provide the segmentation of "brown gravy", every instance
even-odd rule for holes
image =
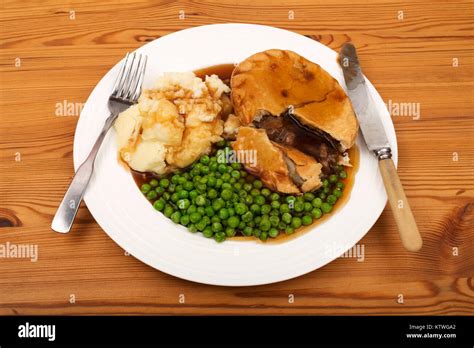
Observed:
[[[301,227],[296,232],[291,235],[286,235],[284,232],[279,234],[279,236],[275,238],[268,238],[266,242],[263,242],[252,236],[234,236],[229,240],[244,241],[248,240],[257,241],[264,243],[279,243],[296,237],[312,229],[316,226],[333,216],[337,211],[343,207],[348,200],[355,180],[355,176],[359,165],[359,149],[354,145],[348,152],[352,167],[346,167],[347,177],[344,181],[345,186],[343,194],[340,199],[337,200],[331,213],[324,215],[310,225]],[[233,71],[235,67],[233,64],[222,64],[204,68],[194,71],[197,77],[203,78],[207,75],[215,74],[228,85]],[[148,182],[153,178],[161,178],[157,175],[152,173],[143,173],[131,170],[132,175],[134,180],[140,189],[142,184]]]

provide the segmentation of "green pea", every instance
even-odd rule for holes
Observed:
[[[214,238],[216,242],[220,243],[224,241],[226,239],[226,235],[225,232],[221,232],[223,231],[219,232],[218,232],[214,234]]]
[[[255,188],[250,191],[250,195],[255,197],[259,195],[260,195],[260,190],[256,188]]]
[[[158,196],[157,192],[154,190],[150,190],[146,195],[147,199],[152,200],[156,199]]]
[[[211,228],[210,226],[207,226],[202,232],[205,237],[210,238],[214,235],[214,233]]]
[[[319,219],[322,215],[322,213],[321,209],[317,208],[314,208],[311,212],[312,217],[316,219]]]
[[[211,226],[212,229],[215,233],[218,232],[222,231],[223,227],[221,223],[219,222],[213,222]]]
[[[206,200],[205,196],[201,195],[198,195],[195,199],[195,204],[198,206],[204,206],[206,204]]]
[[[279,209],[281,204],[280,203],[279,201],[275,200],[276,201],[272,201],[271,204],[270,204],[273,209]]]
[[[178,184],[179,179],[179,175],[173,175],[171,178],[171,182],[175,184]]]
[[[271,227],[271,221],[270,223],[269,219],[262,219],[259,224],[259,228],[263,231],[268,231]]]
[[[215,212],[213,208],[211,207],[213,206],[209,206],[205,207],[205,212],[206,216],[210,217],[214,216]]]
[[[239,162],[233,162],[229,165],[233,168],[231,169],[237,170],[237,171],[241,169],[242,166],[241,165]]]
[[[346,179],[347,177],[347,172],[343,170],[342,169],[339,173],[339,177],[342,179]]]
[[[189,208],[190,206],[190,201],[187,199],[181,199],[177,201],[177,205],[179,209],[184,210]]]
[[[294,228],[290,226],[288,226],[287,228],[286,226],[285,233],[288,235],[290,235],[294,233]]]
[[[290,223],[292,219],[292,215],[290,213],[286,212],[284,213],[283,213],[282,217],[282,221],[287,224],[289,224]]]
[[[226,201],[231,199],[233,194],[232,190],[228,189],[223,189],[221,193],[221,197],[225,200],[226,200]]]
[[[186,181],[188,182],[184,183],[183,187],[186,191],[190,191],[194,189],[194,186],[193,182],[189,181]]]
[[[321,207],[322,212],[325,213],[330,213],[332,211],[333,207],[332,205],[326,202],[324,202]]]
[[[151,179],[149,183],[151,187],[155,188],[156,187],[157,187],[159,183],[157,179],[153,178],[154,179]]]
[[[179,222],[181,225],[186,226],[189,224],[190,220],[189,215],[181,215]]]
[[[218,167],[218,171],[222,174],[227,173],[227,167],[226,165],[222,163],[223,164],[219,164]]]
[[[207,225],[206,221],[202,220],[200,221],[196,224],[196,226],[197,230],[202,232],[207,226],[208,224]]]
[[[224,208],[225,203],[222,198],[216,198],[212,203],[212,207],[215,211],[219,211],[223,206]]]
[[[268,235],[273,238],[277,237],[279,233],[278,229],[274,228],[272,228],[268,231]]]
[[[165,205],[165,204],[164,200],[160,199],[158,200],[156,200],[153,205],[154,209],[159,210],[157,211],[162,211],[164,209]]]
[[[342,182],[340,181],[336,183],[336,187],[340,189],[341,190],[343,190],[345,188],[345,184]]]
[[[236,232],[237,231],[233,228],[229,227],[228,226],[225,230],[226,237],[231,237],[235,236]]]
[[[205,208],[202,206],[198,206],[196,210],[201,216],[206,215]]]
[[[296,198],[295,197],[290,195],[291,196],[287,196],[286,195],[285,200],[288,204],[294,204],[296,200]]]
[[[239,226],[240,222],[239,218],[236,216],[230,216],[227,221],[227,225],[232,228],[237,228]]]
[[[313,208],[312,204],[309,202],[305,202],[304,205],[304,211],[306,212],[310,212]]]
[[[242,230],[242,234],[244,234],[246,236],[251,236],[253,233],[253,228],[249,226],[247,226]]]
[[[328,196],[326,200],[329,204],[334,205],[336,203],[337,199],[337,197],[336,196],[331,194],[331,195]]]
[[[300,227],[302,223],[301,218],[297,217],[293,217],[291,221],[291,226],[295,229],[299,228]]]
[[[172,194],[171,197],[171,201],[175,203],[177,203],[179,199],[179,197],[178,192],[177,194],[176,192]]]
[[[197,211],[197,207],[194,205],[189,205],[191,206],[187,209],[186,213],[187,211],[187,214],[189,214],[193,213]]]
[[[262,232],[260,229],[256,229],[254,228],[252,233],[254,237],[255,237],[259,238]]]
[[[271,216],[280,216],[280,213],[278,209],[272,209],[269,214]]]
[[[268,237],[268,233],[264,231],[260,234],[260,236],[259,237],[261,241],[266,241]]]
[[[207,155],[205,155],[201,157],[199,161],[201,161],[199,162],[205,165],[209,164],[210,160],[209,156]]]
[[[261,194],[265,197],[269,197],[271,193],[271,192],[268,188],[264,188],[261,190]]]
[[[270,212],[272,209],[271,205],[267,204],[265,204],[261,206],[261,212],[262,214],[266,214],[270,213]]]
[[[229,216],[234,216],[235,214],[235,209],[233,207],[229,207],[228,210]]]
[[[252,189],[252,185],[248,183],[247,183],[243,185],[243,189],[248,192],[250,192]]]
[[[216,185],[215,186],[216,188],[220,188],[221,187],[223,183],[222,179],[218,178],[216,181]]]
[[[163,213],[166,217],[170,218],[174,211],[174,210],[172,206],[168,204],[166,204]]]
[[[188,230],[193,233],[197,232],[197,229],[195,225],[193,224],[191,224],[187,226]]]
[[[231,173],[231,177],[237,180],[240,179],[240,172],[237,170],[233,170]]]
[[[232,185],[229,183],[225,182],[221,185],[221,189],[224,190],[231,190],[232,192]]]
[[[278,193],[272,193],[270,196],[271,201],[279,201],[280,197]]]
[[[243,203],[237,203],[235,206],[235,211],[238,215],[242,215],[246,213],[248,210],[248,206]]]
[[[180,199],[184,199],[189,197],[189,192],[184,190],[180,190],[182,191],[177,191],[178,198]]]
[[[171,216],[171,220],[175,223],[178,224],[180,222],[181,214],[179,211],[175,211]]]
[[[218,169],[218,163],[216,162],[212,162],[209,164],[209,168],[211,172],[216,172]]]
[[[315,197],[315,195],[314,194],[310,192],[307,192],[303,194],[303,199],[308,202],[311,202]]]
[[[147,183],[145,183],[141,185],[141,189],[140,187],[142,193],[144,194],[148,193],[151,189],[151,185]]]
[[[338,179],[337,175],[333,174],[332,173],[329,177],[329,182],[331,183],[335,183],[339,180]]]
[[[196,212],[194,213],[192,213],[188,216],[190,216],[190,221],[193,223],[197,223],[202,218],[201,214],[200,214]]]
[[[170,184],[170,181],[166,178],[162,178],[159,183],[161,187],[166,188],[168,188]]]
[[[228,173],[224,173],[221,177],[222,181],[225,182],[229,182],[229,181],[231,178],[230,174]]]
[[[301,219],[302,225],[307,226],[312,224],[312,216],[310,215],[304,215]]]
[[[326,195],[327,196],[324,192],[322,192],[319,194],[319,198],[322,200],[326,199]]]
[[[159,186],[155,188],[155,191],[159,194],[157,195],[162,195],[165,191],[165,189]]]
[[[178,182],[179,185],[184,185],[187,181],[188,180],[184,177],[179,177]]]
[[[207,197],[210,199],[214,199],[218,196],[218,192],[214,189],[210,189],[207,194]]]
[[[273,227],[277,227],[280,221],[280,218],[277,216],[270,216],[269,219],[270,222]]]
[[[241,221],[247,222],[251,221],[253,218],[253,216],[252,212],[248,211],[247,212],[243,214],[241,219],[243,220]]]
[[[228,210],[225,208],[223,208],[219,210],[218,215],[220,219],[225,220],[229,217]]]
[[[244,198],[245,204],[249,205],[253,204],[254,200],[252,196],[248,196]]]
[[[257,204],[253,204],[250,206],[250,210],[253,214],[257,215],[260,214],[261,210],[260,206]]]
[[[290,211],[289,205],[285,203],[283,204],[281,204],[280,207],[280,211],[283,215],[285,213],[289,213]]]
[[[253,187],[257,189],[258,189],[262,188],[263,184],[260,180],[255,180],[253,183]]]
[[[171,196],[172,195],[168,192],[164,192],[162,195],[162,198],[167,201],[170,200]]]
[[[304,204],[305,203],[301,202],[298,201],[294,203],[294,210],[297,212],[302,212],[304,209]]]
[[[312,206],[316,208],[322,207],[321,206],[323,202],[321,198],[318,197],[312,200]]]
[[[338,198],[340,198],[341,197],[343,192],[342,191],[340,188],[335,188],[333,191],[333,195]]]
[[[258,195],[254,197],[254,201],[256,204],[261,205],[265,204],[265,197],[262,195]]]
[[[224,147],[226,144],[225,140],[221,140],[217,142],[216,141],[216,146],[219,147]]]

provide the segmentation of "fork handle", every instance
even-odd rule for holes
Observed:
[[[71,182],[68,189],[65,194],[55,215],[52,222],[51,227],[54,231],[61,233],[68,233],[70,230],[89,182],[93,171],[95,159],[106,134],[112,125],[117,115],[111,113],[106,120],[101,132],[98,137],[85,161],[80,165]]]

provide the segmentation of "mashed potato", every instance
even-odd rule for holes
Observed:
[[[157,81],[153,89],[145,90],[140,97],[138,104],[134,105],[119,115],[114,125],[117,135],[117,142],[121,159],[133,169],[142,172],[153,172],[157,174],[163,174],[178,168],[183,168],[189,165],[203,155],[210,152],[212,144],[221,140],[224,129],[224,120],[232,110],[228,94],[231,90],[216,75],[208,76],[203,80],[190,71],[183,73],[165,73]]]

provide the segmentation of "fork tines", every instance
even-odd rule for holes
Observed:
[[[133,53],[127,53],[116,80],[113,89],[111,97],[131,103],[137,100],[141,93],[141,88],[142,84],[147,61],[147,56],[143,54]]]

